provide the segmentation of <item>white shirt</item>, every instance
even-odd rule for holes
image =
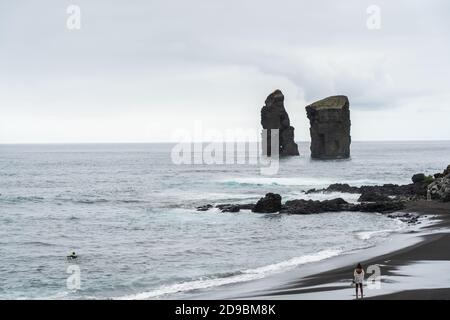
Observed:
[[[364,270],[360,270],[362,271],[359,273],[358,273],[355,268],[354,275],[354,277],[355,283],[360,284],[362,284],[364,279]]]

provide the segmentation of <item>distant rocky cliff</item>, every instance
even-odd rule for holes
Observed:
[[[351,123],[350,120],[349,101],[346,96],[332,96],[316,102],[306,107],[307,116],[310,121],[311,149],[311,157],[318,159],[341,159],[350,157],[350,145],[351,141],[350,130]]]
[[[265,106],[261,110],[261,122],[263,129],[267,129],[267,141],[263,133],[263,150],[267,150],[265,155],[271,156],[271,129],[279,129],[278,135],[274,135],[274,138],[278,136],[279,142],[279,156],[294,156],[299,155],[298,147],[294,140],[294,128],[290,124],[289,117],[284,107],[284,95],[280,90],[276,90],[268,96],[265,102]]]

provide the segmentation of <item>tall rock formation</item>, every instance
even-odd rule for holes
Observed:
[[[350,118],[349,101],[347,96],[332,96],[316,102],[306,107],[307,116],[310,121],[311,148],[311,157],[318,159],[341,159],[350,157],[350,145],[351,141],[350,130],[351,123]]]
[[[279,143],[279,156],[292,156],[299,155],[298,147],[294,140],[294,128],[290,124],[289,117],[284,107],[284,96],[280,90],[276,90],[268,96],[265,102],[265,106],[261,110],[261,122],[263,129],[267,129],[267,145],[265,144],[266,138],[263,133],[263,148],[267,151],[266,155],[271,156],[271,129],[279,129],[278,135]]]

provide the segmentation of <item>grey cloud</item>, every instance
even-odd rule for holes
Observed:
[[[73,113],[136,110],[146,105],[151,109],[161,105],[180,105],[179,100],[184,98],[197,114],[204,113],[207,119],[221,110],[214,110],[206,100],[221,100],[212,90],[204,93],[205,97],[198,96],[202,91],[201,85],[234,81],[215,71],[236,68],[236,82],[240,82],[239,71],[253,77],[255,82],[281,79],[295,86],[298,102],[308,103],[332,94],[348,94],[355,110],[380,110],[404,107],[422,98],[439,110],[448,109],[442,102],[442,97],[447,95],[447,84],[450,80],[449,61],[450,3],[444,0],[422,1],[304,1],[290,0],[274,1],[248,0],[208,1],[204,0],[132,1],[81,0],[73,1],[0,1],[0,91],[3,97],[0,106],[14,105],[14,110],[1,110],[7,113],[38,108],[43,112],[65,115],[69,108]],[[68,31],[65,27],[67,6],[74,3],[82,8],[82,27],[80,31]],[[366,8],[375,3],[381,7],[382,30],[371,31],[366,28]],[[66,102],[72,91],[76,96],[76,103]],[[232,92],[236,101],[243,99],[242,92]],[[211,74],[209,81],[201,78],[202,73]],[[232,105],[224,117],[232,117]],[[282,82],[273,80],[273,89]]]

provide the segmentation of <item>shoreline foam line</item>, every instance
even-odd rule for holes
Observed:
[[[120,300],[142,300],[154,298],[182,292],[187,292],[200,289],[205,289],[209,288],[261,279],[269,275],[287,271],[300,265],[319,261],[333,257],[342,253],[342,250],[324,250],[317,253],[296,257],[280,262],[252,269],[247,269],[236,273],[235,275],[224,277],[201,279],[183,282],[162,286],[157,289],[150,291],[118,297],[113,299]]]

